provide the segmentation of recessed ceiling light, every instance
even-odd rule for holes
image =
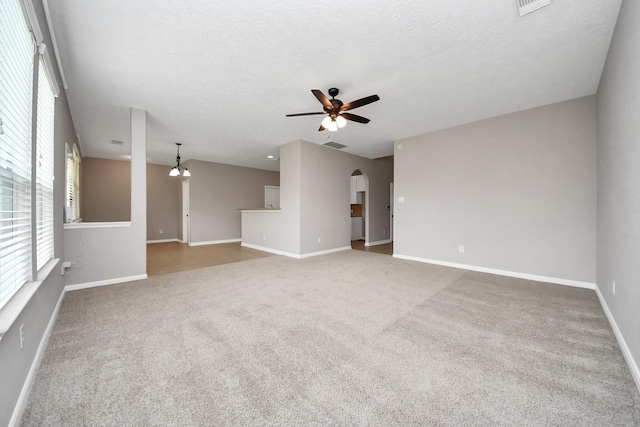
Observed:
[[[274,159],[274,156],[272,155],[268,155],[267,158],[270,159]]]

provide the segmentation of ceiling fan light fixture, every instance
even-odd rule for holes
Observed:
[[[327,116],[322,122],[322,126],[326,129],[330,131],[337,131],[338,127],[338,125],[335,120],[331,116]]]
[[[322,115],[327,114],[318,130],[319,131],[328,130],[334,132],[339,128],[343,128],[348,120],[363,124],[367,124],[371,121],[367,118],[353,114],[347,111],[367,105],[380,100],[379,95],[371,95],[345,104],[340,100],[335,98],[340,91],[336,88],[329,88],[329,94],[332,98],[327,98],[320,90],[314,89],[311,92],[323,106],[324,112],[314,112],[304,113],[286,114],[287,117],[305,116],[314,115]]]

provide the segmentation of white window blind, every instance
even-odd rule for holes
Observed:
[[[36,249],[37,270],[41,269],[54,255],[53,185],[54,181],[54,126],[55,110],[54,81],[49,76],[44,59],[40,59],[39,69],[38,88],[37,122],[36,167]]]
[[[67,143],[66,148],[66,161],[65,165],[66,171],[66,203],[65,211],[66,217],[65,222],[71,222],[76,221],[80,218],[79,211],[79,176],[80,158],[74,145],[72,149]]]
[[[4,305],[24,283],[31,279],[31,142],[33,66],[34,43],[26,23],[19,0],[0,0],[0,117],[2,124],[0,135],[0,184],[1,194],[0,217],[0,308]]]

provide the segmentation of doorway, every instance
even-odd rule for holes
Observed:
[[[389,230],[389,239],[392,243],[393,241],[394,229],[394,183],[390,181],[390,196],[389,201],[390,199],[389,210],[390,223]]]
[[[183,180],[182,183],[182,243],[190,243],[190,221],[189,217],[190,211],[190,187],[189,180]]]
[[[351,226],[351,241],[366,241],[367,231],[367,211],[366,206],[367,198],[366,194],[367,182],[366,176],[359,170],[355,170],[350,177],[350,204]]]

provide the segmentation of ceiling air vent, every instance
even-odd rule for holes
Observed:
[[[346,147],[346,145],[345,145],[332,141],[324,144],[322,145],[329,147],[337,149],[342,149]]]
[[[515,0],[518,11],[520,16],[524,15],[539,9],[550,4],[552,0]]]

